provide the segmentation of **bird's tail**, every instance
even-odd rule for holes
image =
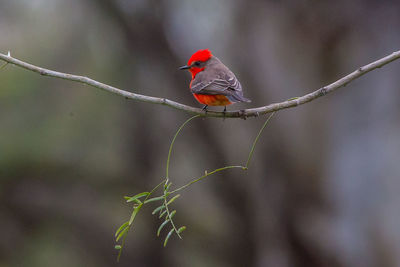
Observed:
[[[251,102],[251,100],[246,98],[242,95],[238,94],[233,94],[229,96],[226,97],[232,102],[249,102],[247,103]]]

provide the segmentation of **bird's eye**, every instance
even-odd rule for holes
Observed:
[[[193,64],[196,66],[200,66],[201,63],[198,61],[197,61]]]

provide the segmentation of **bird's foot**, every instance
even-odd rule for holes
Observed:
[[[225,120],[226,116],[226,107],[225,105],[223,112],[222,111],[223,115],[223,122]]]

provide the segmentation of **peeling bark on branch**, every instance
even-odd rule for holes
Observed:
[[[210,111],[204,112],[201,108],[197,108],[186,105],[164,98],[147,96],[126,91],[94,80],[87,77],[58,72],[36,66],[14,58],[8,52],[8,55],[0,53],[0,59],[6,62],[37,73],[46,76],[64,79],[89,85],[124,97],[128,99],[156,104],[160,104],[164,105],[193,114],[197,114],[206,117],[244,118],[251,117],[255,117],[283,109],[294,107],[304,104],[334,91],[346,85],[352,81],[373,70],[381,67],[391,62],[400,58],[400,50],[385,57],[359,68],[353,72],[336,81],[313,92],[297,98],[256,108],[224,112],[226,113]]]

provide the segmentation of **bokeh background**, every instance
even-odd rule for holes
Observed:
[[[208,178],[184,191],[174,206],[178,211],[175,219],[178,224],[187,226],[183,241],[173,237],[165,249],[155,233],[160,221],[150,214],[154,206],[142,209],[128,238],[120,263],[116,263],[113,234],[118,226],[130,216],[131,208],[122,197],[149,190],[163,179],[168,146],[177,128],[190,115],[167,107],[132,101],[88,86],[46,77],[9,65],[0,71],[0,266],[227,266],[283,267],[288,266],[322,266],[345,267],[400,266],[400,89],[400,62],[394,62],[355,81],[339,91],[302,106],[278,112],[262,135],[248,171],[230,170]],[[260,106],[305,94],[330,83],[359,67],[400,49],[400,1],[344,1],[255,1],[237,0],[233,1],[57,0],[0,0],[0,51],[43,67],[86,76],[123,89],[147,95],[163,97],[198,107],[188,90],[190,75],[177,69],[198,49],[208,48],[236,73],[252,103],[228,108],[233,109]],[[227,165],[243,163],[264,118],[243,120],[199,119],[190,123],[177,140],[171,163],[171,180],[177,186],[210,170]]]

